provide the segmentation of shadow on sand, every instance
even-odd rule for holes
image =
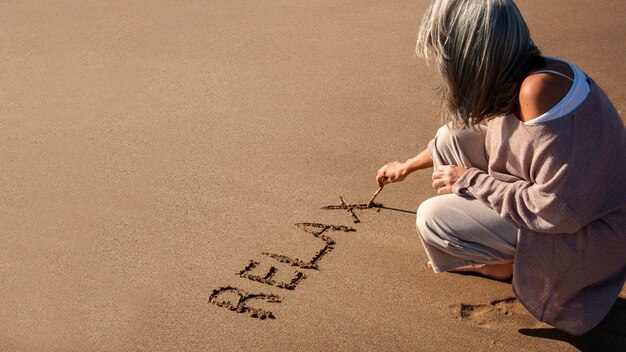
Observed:
[[[401,212],[405,213],[412,214],[416,215],[417,213],[418,212],[414,211],[402,209],[397,208],[389,207],[382,205],[375,205],[371,207],[374,208],[376,208],[394,211]]]
[[[604,320],[593,330],[582,336],[574,336],[554,328],[524,329],[518,331],[523,335],[563,341],[568,343],[581,351],[619,351],[621,352],[626,351],[626,299],[619,297],[612,309]]]

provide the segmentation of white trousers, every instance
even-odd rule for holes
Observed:
[[[475,199],[449,194],[434,197],[423,202],[418,208],[416,223],[423,245],[435,272],[443,272],[467,265],[485,263],[491,264],[512,262],[514,259],[518,228],[515,224],[505,219],[481,202]],[[428,147],[436,168],[442,165],[454,165],[478,168],[487,171],[488,159],[485,147],[485,130],[453,130],[448,124],[440,128]]]

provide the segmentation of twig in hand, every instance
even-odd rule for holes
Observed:
[[[367,204],[367,208],[371,208],[374,204],[374,201],[375,199],[382,190],[384,186],[385,185],[381,186],[380,186],[378,190],[377,190],[373,196]]]

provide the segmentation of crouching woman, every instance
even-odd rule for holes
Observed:
[[[441,95],[447,113],[454,122],[442,127],[423,152],[405,162],[393,162],[381,167],[376,178],[379,185],[401,181],[414,170],[434,166],[432,184],[439,195],[426,201],[418,207],[417,228],[434,272],[471,271],[496,279],[512,279],[515,295],[535,318],[572,334],[583,334],[598,324],[612,307],[624,285],[626,277],[626,129],[614,106],[596,83],[576,66],[559,59],[542,55],[531,39],[526,23],[512,0],[434,0],[425,14],[418,35],[417,54],[435,62],[442,79]]]

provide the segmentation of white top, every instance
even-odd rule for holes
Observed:
[[[547,112],[531,120],[524,122],[524,124],[530,125],[534,125],[557,119],[566,115],[576,109],[586,98],[590,91],[590,84],[587,77],[582,70],[568,62],[550,57],[549,58],[561,61],[567,63],[575,75],[573,79],[559,72],[550,70],[544,70],[533,72],[536,73],[550,73],[559,75],[573,81],[573,83],[570,89],[564,98]]]

